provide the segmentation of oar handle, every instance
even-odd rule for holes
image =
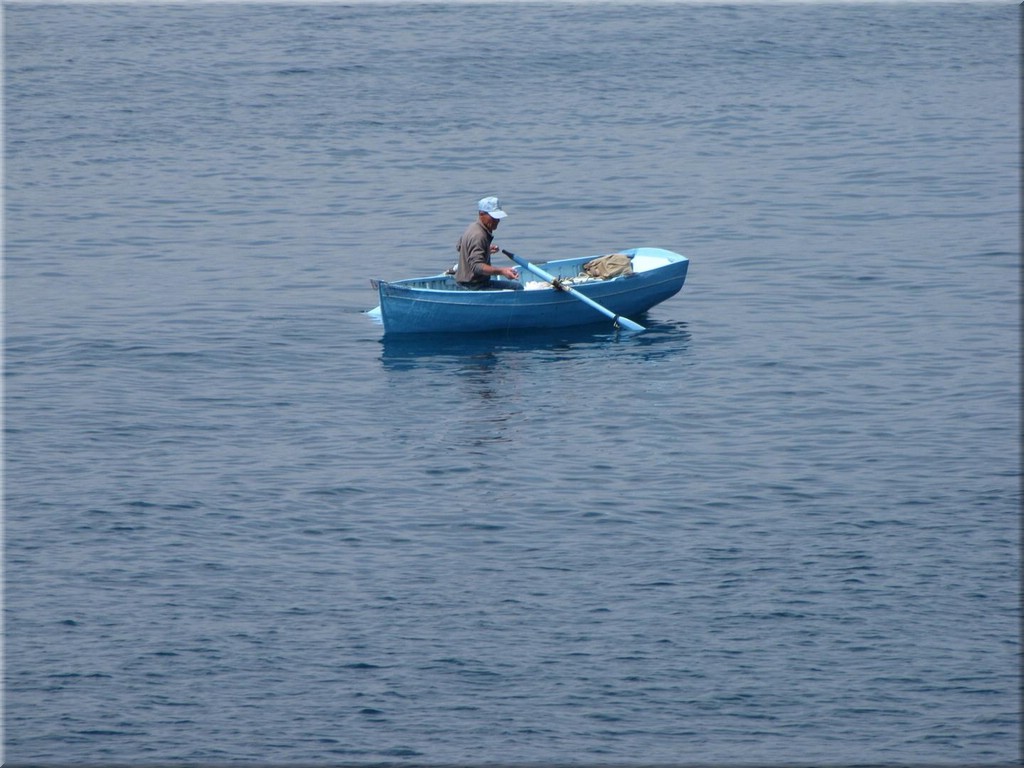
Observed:
[[[613,312],[587,296],[578,291],[571,286],[563,284],[559,279],[525,259],[502,248],[502,253],[519,265],[535,274],[558,290],[563,291],[613,320],[616,326],[622,326],[632,331],[641,331],[646,330],[643,326]]]

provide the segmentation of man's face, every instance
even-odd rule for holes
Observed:
[[[498,226],[500,220],[494,218],[484,212],[480,212],[480,217],[482,222],[489,232],[493,232]]]

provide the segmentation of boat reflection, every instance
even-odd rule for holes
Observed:
[[[486,458],[497,445],[521,439],[536,417],[539,403],[556,406],[567,393],[584,391],[609,371],[639,370],[634,364],[688,355],[692,337],[683,323],[645,321],[649,330],[638,334],[619,333],[605,325],[530,332],[432,335],[423,334],[385,335],[381,340],[381,362],[392,403],[419,403],[428,398],[434,411],[443,410],[444,418],[432,417],[422,429],[417,428],[415,418],[407,421],[409,432],[402,439],[415,435],[413,444],[443,456],[454,445]]]
[[[534,359],[538,362],[564,360],[566,356],[578,357],[593,354],[637,355],[644,360],[660,359],[687,353],[691,343],[691,335],[685,322],[655,322],[642,318],[648,330],[635,334],[609,328],[605,325],[579,326],[569,328],[470,334],[419,334],[385,335],[380,339],[382,364],[386,370],[429,369],[444,369],[454,364],[486,370],[506,361],[522,358]]]

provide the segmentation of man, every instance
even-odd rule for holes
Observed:
[[[472,290],[510,288],[522,288],[519,284],[511,285],[502,281],[492,281],[491,276],[500,276],[512,281],[518,280],[518,271],[510,267],[496,267],[491,265],[491,254],[497,252],[498,247],[491,244],[498,223],[508,215],[501,209],[500,202],[497,197],[485,197],[478,202],[478,219],[468,226],[460,238],[456,246],[459,254],[459,262],[455,277],[460,286]]]

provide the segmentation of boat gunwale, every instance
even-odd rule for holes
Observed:
[[[475,297],[473,304],[485,297],[493,300],[500,295],[527,293],[534,294],[550,291],[551,287],[540,289],[495,289],[483,291],[475,291],[462,288],[457,285],[451,273],[448,272],[430,276],[407,278],[391,281],[379,280],[381,286],[394,287],[402,291],[409,291],[425,297],[435,294],[439,295],[462,294]],[[594,279],[572,284],[574,289],[589,293],[591,286],[621,285],[637,278],[647,278],[663,270],[689,261],[688,257],[665,249],[649,248],[638,248],[619,251],[633,256],[642,255],[664,258],[666,263],[651,268],[607,279]],[[559,268],[584,264],[601,256],[585,256],[537,263],[550,272],[552,267]],[[426,282],[447,282],[451,287],[427,287],[416,284]],[[644,250],[658,252],[653,254],[640,254]],[[649,285],[658,285],[647,279],[643,281]],[[618,295],[618,291],[607,293],[611,296]],[[463,304],[468,302],[459,301],[448,303]],[[666,276],[665,281],[675,279]]]

